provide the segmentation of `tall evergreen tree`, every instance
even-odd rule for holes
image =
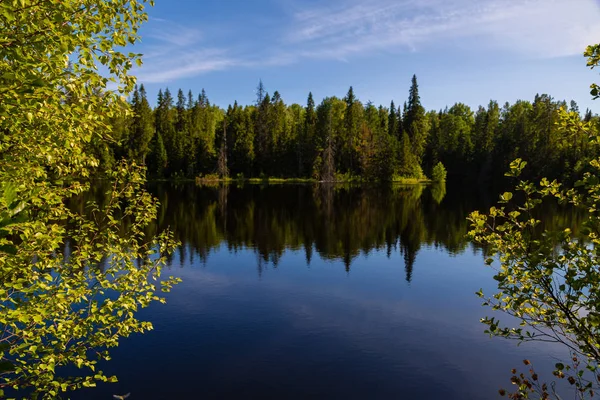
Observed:
[[[318,179],[326,181],[332,181],[335,177],[335,152],[332,122],[332,108],[333,98],[325,98],[316,109],[316,115],[317,119],[315,133],[315,158],[312,170],[312,177]]]
[[[403,127],[405,132],[407,133],[412,144],[412,150],[415,156],[415,159],[420,167],[426,146],[428,132],[427,121],[424,108],[421,104],[420,99],[416,75],[413,75],[409,92],[408,104],[406,105],[403,117]]]
[[[270,140],[271,154],[268,160],[268,171],[269,175],[280,176],[293,176],[296,165],[293,161],[293,157],[290,157],[291,134],[290,125],[288,121],[288,110],[279,92],[275,91],[271,100],[270,112],[268,114],[268,130],[270,134]]]
[[[404,119],[403,121],[404,115],[400,105],[398,106],[396,114],[397,115],[398,127],[396,133],[396,138],[398,142],[400,141],[404,132],[403,123]],[[404,109],[406,109],[406,103],[404,103]]]
[[[207,96],[204,87],[201,91],[201,93],[199,96],[198,102],[201,108],[202,107],[206,107],[210,105],[210,103]]]
[[[204,89],[203,88],[194,107],[192,120],[195,128],[198,133],[198,141],[195,150],[196,170],[201,173],[213,172],[217,154],[215,147],[216,134],[218,119],[220,118],[221,110],[212,106]]]
[[[182,90],[179,88],[175,110],[175,130],[173,138],[168,149],[170,164],[170,172],[176,174],[185,173],[186,168],[185,161],[185,156],[184,152],[186,143],[186,138],[188,134],[188,128],[186,108],[186,99]]]
[[[229,127],[227,131],[228,155],[228,163],[231,175],[241,174],[249,177],[252,173],[252,166],[254,159],[254,145],[253,141],[254,137],[253,122],[250,108],[245,108],[241,107],[235,102],[229,118]]]
[[[168,88],[167,88],[164,93],[160,89],[158,95],[158,104],[155,113],[155,127],[157,134],[160,134],[167,156],[166,174],[168,174],[171,169],[171,158],[174,153],[175,131],[175,120],[173,110],[173,99]]]
[[[184,170],[187,176],[192,177],[197,171],[197,149],[199,138],[199,134],[195,120],[194,112],[195,108],[195,103],[193,94],[191,90],[189,90],[187,96],[187,103],[185,113],[185,136],[183,141],[184,147]]]
[[[392,99],[390,106],[389,112],[388,127],[388,133],[390,137],[394,137],[398,134],[399,128],[398,114],[397,114],[395,105],[393,100]]]
[[[217,165],[217,171],[220,178],[226,178],[229,176],[229,172],[227,154],[227,118],[223,120],[223,126],[221,134],[220,143],[220,147]]]
[[[132,105],[133,116],[127,145],[128,149],[128,158],[140,164],[145,164],[147,155],[150,149],[150,143],[154,134],[154,119],[152,114],[152,110],[148,102],[145,89],[142,84],[138,90],[137,86],[134,90]]]
[[[148,168],[151,175],[162,179],[165,175],[165,171],[168,163],[167,154],[162,137],[161,133],[157,132],[154,136],[151,143],[150,148],[150,152],[148,156]]]
[[[267,173],[270,157],[271,132],[269,130],[269,122],[271,111],[271,100],[269,94],[266,93],[257,109],[255,124],[255,130],[256,136],[255,136],[256,162],[258,170],[257,173]],[[262,80],[259,87],[259,89],[262,85]]]
[[[342,145],[342,171],[353,174],[357,172],[356,165],[357,157],[356,152],[358,141],[360,125],[359,120],[359,108],[362,109],[362,107],[355,97],[353,87],[351,86],[348,91],[346,96],[344,99],[346,106],[344,118],[344,126],[345,130]]]
[[[304,150],[304,157],[302,171],[302,175],[305,176],[309,173],[314,163],[316,155],[316,133],[317,115],[315,109],[315,104],[312,92],[309,92],[306,108],[304,126],[303,146]]]
[[[266,91],[263,84],[262,79],[260,79],[256,91],[257,98],[256,101],[256,105],[259,106],[262,104],[266,95]]]

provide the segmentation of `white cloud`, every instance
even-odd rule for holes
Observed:
[[[600,15],[600,8],[594,0],[485,0],[471,1],[465,0],[443,1],[438,0],[410,1],[378,0],[352,3],[336,1],[325,7],[298,12],[294,16],[294,24],[290,27],[285,39],[289,46],[299,46],[306,56],[337,58],[384,49],[419,50],[430,44],[457,38],[465,39],[472,43],[475,51],[482,46],[511,50],[535,56],[550,57],[581,54],[586,45],[595,42],[600,35],[600,26],[596,23]]]
[[[440,46],[446,46],[445,51],[451,52],[459,39],[461,47],[477,54],[483,50],[501,51],[536,58],[547,58],[581,54],[587,44],[596,42],[600,36],[600,8],[596,0],[341,0],[329,0],[325,5],[310,6],[300,0],[291,0],[296,2],[294,9],[278,22],[280,34],[246,37],[247,26],[231,26],[226,28],[232,32],[239,32],[238,39],[228,43],[225,49],[222,44],[210,42],[211,33],[152,17],[143,37],[149,39],[144,47],[145,66],[138,72],[140,81],[158,83],[236,67],[253,68],[288,65],[310,58],[348,60],[353,57],[381,52],[402,52],[439,51]]]
[[[173,52],[161,55],[160,60],[156,59],[146,63],[146,65],[137,72],[138,82],[159,83],[168,82],[180,78],[195,76],[204,73],[226,69],[239,64],[241,62],[228,56],[223,50],[215,49],[207,49],[192,51],[187,49]]]
[[[204,47],[202,43],[203,35],[198,29],[188,27],[166,20],[158,18],[151,18],[146,32],[142,37],[148,39],[149,45],[144,46],[143,56],[144,64],[136,73],[139,82],[161,83],[214,71],[225,69],[235,65],[239,62],[227,54],[225,49]]]

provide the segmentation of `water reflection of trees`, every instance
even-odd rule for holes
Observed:
[[[458,254],[466,250],[469,244],[466,235],[468,229],[467,216],[473,209],[485,209],[495,198],[483,199],[463,189],[446,191],[445,187],[405,186],[379,187],[338,185],[261,185],[198,187],[190,184],[180,185],[159,184],[150,189],[162,203],[157,222],[148,231],[149,236],[170,226],[182,246],[176,256],[178,262],[194,261],[198,256],[205,263],[212,251],[224,245],[231,252],[252,250],[256,253],[259,274],[267,264],[277,266],[286,249],[304,251],[307,264],[311,263],[314,251],[323,259],[343,261],[347,271],[359,255],[383,250],[389,258],[396,253],[401,254],[405,264],[407,281],[411,280],[413,268],[421,248],[425,246],[441,249],[451,254]],[[580,217],[564,210],[548,206],[544,220],[546,224],[555,225],[567,224],[576,226]]]
[[[422,186],[396,186],[384,189],[375,187],[322,185],[246,186],[241,188],[234,185],[215,188],[186,185],[176,186],[158,185],[154,190],[162,205],[157,228],[171,227],[190,256],[197,255],[204,261],[213,250],[222,245],[234,252],[244,249],[252,249],[257,253],[259,273],[265,263],[277,264],[286,249],[303,250],[309,265],[315,251],[324,259],[341,260],[349,271],[352,261],[362,253],[367,254],[375,250],[383,250],[390,256],[399,250],[404,257],[409,281],[418,251],[424,245],[441,246],[452,252],[462,251],[468,245],[465,236],[467,225],[465,221],[467,209],[451,223],[458,226],[448,227],[445,222],[454,214],[450,211],[441,212],[444,204],[439,197],[433,198],[429,189]],[[430,213],[439,214],[437,218],[431,218]]]

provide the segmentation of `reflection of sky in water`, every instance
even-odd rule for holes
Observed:
[[[550,377],[548,368],[554,364],[554,350],[547,346],[527,344],[517,348],[516,343],[487,337],[478,319],[489,312],[474,294],[481,287],[490,294],[494,291],[493,271],[484,267],[482,256],[470,250],[451,258],[445,251],[423,246],[417,254],[411,282],[407,282],[403,256],[396,250],[388,259],[385,249],[356,257],[347,273],[342,261],[325,261],[316,253],[307,267],[304,251],[285,251],[276,268],[263,262],[261,275],[257,274],[258,258],[253,250],[241,250],[233,255],[222,245],[203,262],[197,257],[191,265],[188,256],[182,269],[176,254],[172,267],[164,273],[183,277],[183,282],[168,297],[167,305],[155,305],[140,314],[154,322],[155,332],[126,339],[114,353],[113,361],[102,368],[106,374],[118,374],[120,383],[76,394],[73,399],[107,399],[113,393],[132,392],[132,399],[228,398],[402,398],[487,399],[496,397],[498,388],[509,386],[510,368],[520,367],[522,358],[530,358]]]

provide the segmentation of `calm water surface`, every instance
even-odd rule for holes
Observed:
[[[525,357],[540,365],[553,365],[559,349],[531,344],[516,347],[516,343],[486,336],[478,318],[490,313],[473,293],[482,288],[490,294],[494,291],[493,271],[483,266],[483,253],[465,240],[467,213],[489,202],[476,198],[460,187],[447,195],[444,188],[397,187],[387,190],[364,187],[345,188],[302,185],[202,188],[191,185],[165,186],[152,187],[162,204],[157,229],[171,227],[182,244],[165,272],[184,279],[167,297],[167,305],[156,304],[139,314],[154,323],[155,331],[123,340],[112,361],[101,366],[106,374],[116,374],[121,382],[75,393],[73,399],[111,399],[113,394],[131,393],[130,399],[306,399],[484,399],[497,398],[500,386],[509,386],[510,369],[519,366]],[[569,219],[574,216],[555,213],[549,221]]]

